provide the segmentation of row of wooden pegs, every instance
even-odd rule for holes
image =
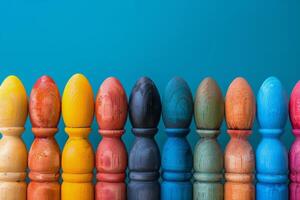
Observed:
[[[95,100],[89,81],[81,74],[74,74],[64,88],[62,100],[55,82],[48,76],[41,77],[35,84],[31,92],[28,106],[25,88],[17,77],[9,76],[2,83],[0,89],[0,131],[2,135],[0,142],[0,200],[93,200],[160,200],[251,200],[255,199],[266,200],[300,200],[300,81],[296,85],[289,100],[281,82],[275,77],[268,78],[261,86],[256,101],[250,86],[245,79],[238,77],[229,86],[225,100],[216,82],[210,78],[204,79],[199,86],[194,99],[188,85],[183,79],[176,77],[170,80],[161,99],[154,82],[146,77],[139,78],[133,88],[128,101],[124,88],[116,78],[107,78],[100,87]],[[296,139],[290,150],[289,156],[280,139],[289,114]],[[69,136],[61,155],[56,141],[54,137],[61,114],[61,109],[66,131]],[[88,138],[95,113],[99,128],[99,133],[103,136],[95,156]],[[127,118],[128,112],[135,140],[128,157],[125,146],[121,138]],[[21,137],[28,112],[35,137],[28,154]],[[256,115],[262,137],[255,154],[247,139],[250,133]],[[161,115],[161,113],[168,137],[161,154],[154,138]],[[224,116],[231,139],[226,148],[224,156],[217,139]],[[194,155],[186,138],[190,131],[189,127],[192,121],[193,115],[200,139],[195,148]],[[96,165],[97,172],[97,184],[93,185],[93,170]],[[62,167],[62,184],[58,183]],[[27,168],[30,181],[26,184]],[[129,171],[126,185],[126,170],[128,166]],[[256,170],[256,186],[254,171]]]

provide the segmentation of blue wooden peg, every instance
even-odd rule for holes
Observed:
[[[164,146],[162,154],[162,175],[163,181],[161,187],[161,200],[192,200],[192,185],[190,181],[192,174],[191,172],[192,168],[192,152],[189,144],[186,138],[187,135],[190,131],[189,127],[193,116],[193,101],[192,94],[188,85],[183,79],[176,77],[169,81],[166,87],[163,98],[163,109],[162,114],[164,123],[166,128],[165,131],[168,136],[168,138]]]
[[[288,157],[287,150],[279,138],[283,134],[288,114],[288,98],[281,82],[276,77],[270,77],[265,80],[260,89],[257,96],[257,119],[260,126],[259,132],[262,134],[262,138],[256,151],[256,168],[257,174],[256,197],[257,200],[265,200],[269,199],[276,200],[288,200]]]

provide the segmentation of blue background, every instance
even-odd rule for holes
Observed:
[[[124,84],[128,97],[134,84],[139,77],[145,75],[150,77],[154,80],[162,95],[168,80],[177,74],[187,80],[194,94],[200,81],[207,76],[212,76],[219,83],[224,95],[230,82],[237,76],[243,76],[248,80],[256,94],[263,81],[270,75],[274,75],[281,79],[289,95],[300,74],[300,0],[294,0],[153,0],[149,1],[135,0],[28,0],[11,0],[0,2],[0,77],[1,81],[8,75],[13,74],[18,76],[23,82],[29,95],[32,87],[37,79],[44,74],[52,76],[59,87],[61,94],[68,79],[75,73],[80,72],[87,76],[96,95],[99,86],[107,76],[116,76]],[[33,139],[29,119],[26,124],[26,131],[23,136],[28,149]],[[56,137],[62,149],[67,137],[64,131],[63,119],[59,125],[60,130]],[[100,138],[97,132],[97,125],[95,119],[90,137],[95,150]],[[134,138],[130,131],[130,124],[128,120],[126,127],[127,131],[123,138],[129,150]],[[288,148],[293,140],[289,121],[286,127],[286,131],[283,137],[285,144]],[[161,149],[166,138],[161,120],[159,127],[160,131],[156,138]],[[194,147],[198,139],[193,122],[191,132],[188,137],[190,144]],[[255,123],[253,135],[249,138],[255,149],[260,137]],[[224,149],[229,137],[225,132],[226,128],[223,122],[222,133],[219,139]]]

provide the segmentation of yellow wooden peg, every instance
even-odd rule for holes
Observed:
[[[94,155],[92,147],[88,140],[88,136],[91,129],[90,127],[93,119],[94,111],[94,101],[92,89],[87,79],[81,74],[75,74],[69,80],[65,87],[62,99],[62,114],[66,126],[65,130],[69,136],[69,138],[63,150],[62,157],[62,168],[63,172],[62,176],[63,180],[61,194],[62,200],[94,200],[94,187],[92,183],[94,164]]]

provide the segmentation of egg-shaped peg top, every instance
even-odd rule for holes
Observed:
[[[56,84],[51,77],[47,76],[43,76],[38,79],[33,88],[30,95],[29,106],[29,113],[31,122],[33,127],[41,128],[39,127],[48,128],[56,128],[60,118],[61,108],[61,103],[59,91]]]
[[[300,129],[300,81],[298,81],[296,85],[294,87],[291,94],[289,105],[290,114],[290,118],[293,129]]]
[[[88,80],[84,75],[80,74],[74,74],[69,80],[66,85],[63,93],[62,102],[62,111],[63,119],[67,127],[74,128],[85,128],[90,127],[93,119],[94,111],[94,104],[93,93],[92,88]]]
[[[286,92],[280,80],[275,77],[270,77],[265,80],[259,90],[257,97],[257,119],[261,129],[283,129],[286,123],[288,115],[288,100]]]
[[[27,116],[28,112],[28,105],[26,91],[21,81],[15,76],[8,76],[2,83],[0,87],[0,127],[23,127],[26,121]]]
[[[224,101],[221,90],[220,89],[215,80],[209,77],[203,80],[198,87],[195,98],[194,109],[195,120],[197,128],[198,129],[212,130],[216,130],[220,129],[220,127],[224,118]]]
[[[146,77],[141,77],[136,83],[132,90],[129,100],[129,117],[133,128],[156,128],[159,122],[161,113],[161,102],[159,93],[153,81]]]
[[[188,128],[191,122],[193,114],[193,99],[191,91],[186,81],[179,77],[175,77],[169,81],[167,85],[163,96],[162,111],[162,115],[164,123],[167,128]]]
[[[95,106],[96,118],[100,129],[107,130],[119,130],[123,129],[127,118],[128,104],[126,94],[124,89],[119,80],[113,77],[109,77],[102,83],[99,89],[96,99]]]
[[[255,98],[251,88],[247,81],[243,77],[239,77],[234,79],[230,85],[227,92],[225,99],[225,113],[226,121],[228,129],[239,130],[248,130],[252,129],[252,126],[254,121],[256,109]]]

